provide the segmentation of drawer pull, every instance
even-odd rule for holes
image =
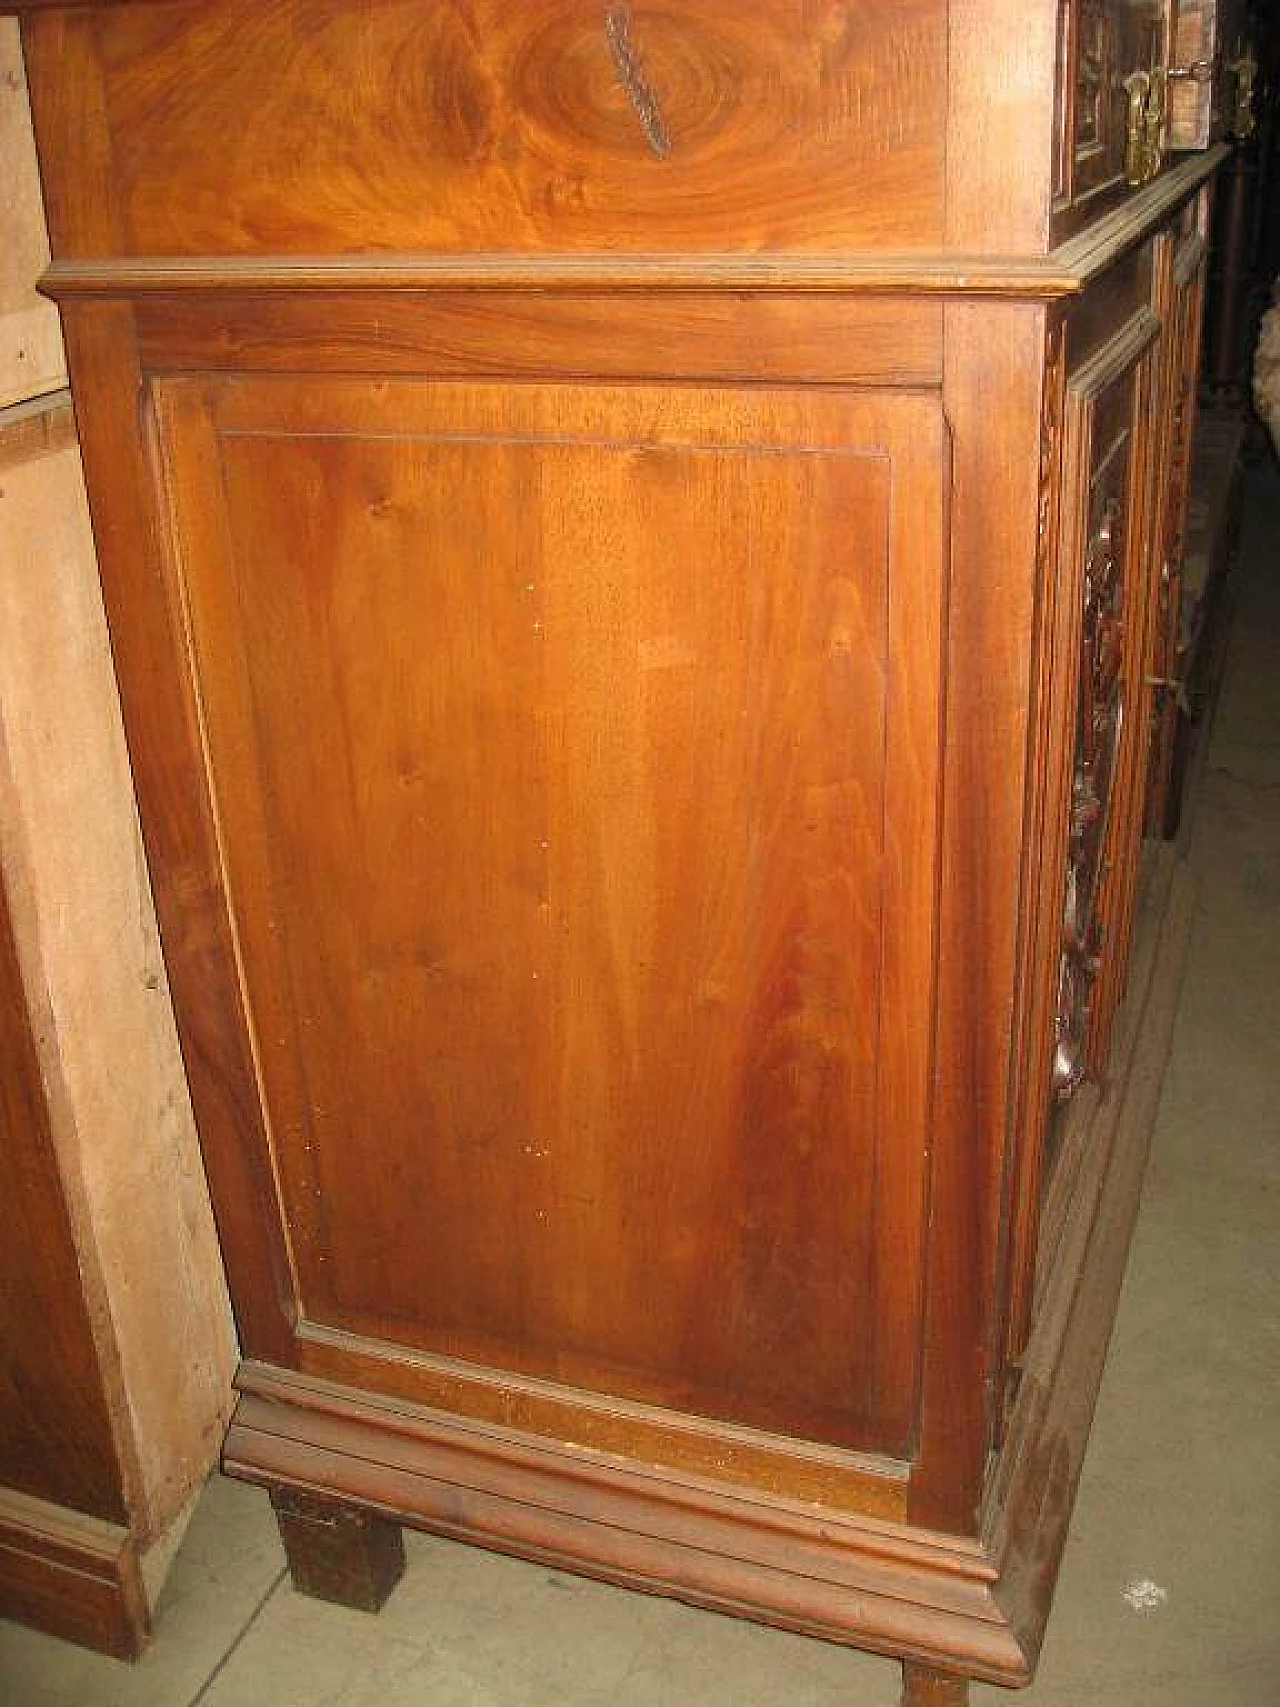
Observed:
[[[1138,187],[1150,182],[1158,175],[1162,163],[1166,112],[1166,76],[1162,67],[1149,71],[1137,70],[1124,80],[1127,103],[1125,178],[1130,187]]]
[[[625,3],[609,6],[605,24],[606,34],[618,74],[630,102],[638,117],[652,152],[659,158],[665,158],[671,153],[671,141],[656,95],[645,74],[631,36],[631,11]]]
[[[1145,112],[1150,83],[1149,75],[1144,71],[1135,71],[1123,81],[1127,99],[1125,177],[1128,185],[1135,186],[1145,183]]]

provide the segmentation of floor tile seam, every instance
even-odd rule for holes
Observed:
[[[247,1618],[189,1702],[187,1707],[200,1707],[207,1699],[210,1691],[226,1667],[245,1641],[279,1588],[288,1578],[288,1567],[281,1568],[250,1612]]]

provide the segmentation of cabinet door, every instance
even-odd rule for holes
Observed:
[[[1075,741],[1068,810],[1065,910],[1053,1083],[1059,1096],[1068,1094],[1083,1077],[1099,1077],[1105,1070],[1114,1015],[1123,986],[1128,930],[1141,830],[1150,689],[1146,677],[1146,631],[1152,538],[1150,420],[1154,401],[1155,347],[1161,324],[1144,309],[1067,380],[1063,529],[1064,565],[1076,593],[1074,654],[1079,672]]]
[[[1246,9],[1241,0],[1175,0],[1167,144],[1173,150],[1204,149],[1221,135],[1224,121],[1232,118],[1238,87],[1238,68],[1244,52],[1241,35]]]
[[[914,1430],[930,1053],[946,454],[941,408],[926,395],[300,378],[165,381],[157,390],[160,434],[213,795],[282,1226],[293,1258],[299,1363],[333,1375],[353,1348],[400,1390],[468,1407],[468,1380],[549,1383],[850,1447],[905,1455]]]
[[[1147,800],[1147,826],[1150,834],[1162,834],[1171,806],[1170,791],[1182,673],[1182,572],[1204,295],[1206,246],[1198,228],[1192,227],[1177,244],[1171,236],[1164,240],[1162,253],[1161,304],[1165,324],[1160,449],[1160,510],[1157,528],[1157,581],[1151,633],[1149,672],[1156,690],[1152,719],[1152,751]]]
[[[1131,78],[1161,77],[1167,62],[1167,0],[1080,0],[1062,5],[1056,199],[1061,207],[1082,207],[1106,191],[1121,188],[1125,182]],[[1151,116],[1159,129],[1154,107]],[[1157,104],[1163,100],[1158,87]]]

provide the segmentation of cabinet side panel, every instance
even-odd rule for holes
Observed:
[[[429,1351],[839,1444],[900,1452],[912,1435],[927,1053],[881,1036],[882,989],[928,1013],[936,689],[917,680],[938,644],[939,464],[906,452],[892,406],[803,395],[279,380],[211,384],[193,422],[194,385],[174,384],[168,450],[227,866],[273,1139],[308,1320]],[[889,672],[923,690],[890,766]],[[890,635],[890,570],[910,571],[913,513],[921,582]],[[928,445],[935,406],[907,405]],[[895,872],[883,863],[891,813]],[[884,921],[899,899],[912,922]]]

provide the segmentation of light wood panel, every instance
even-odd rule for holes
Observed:
[[[54,391],[65,383],[65,367],[56,307],[36,294],[35,281],[48,263],[49,255],[17,21],[0,17],[0,163],[0,230],[5,240],[0,245],[0,408]]]

